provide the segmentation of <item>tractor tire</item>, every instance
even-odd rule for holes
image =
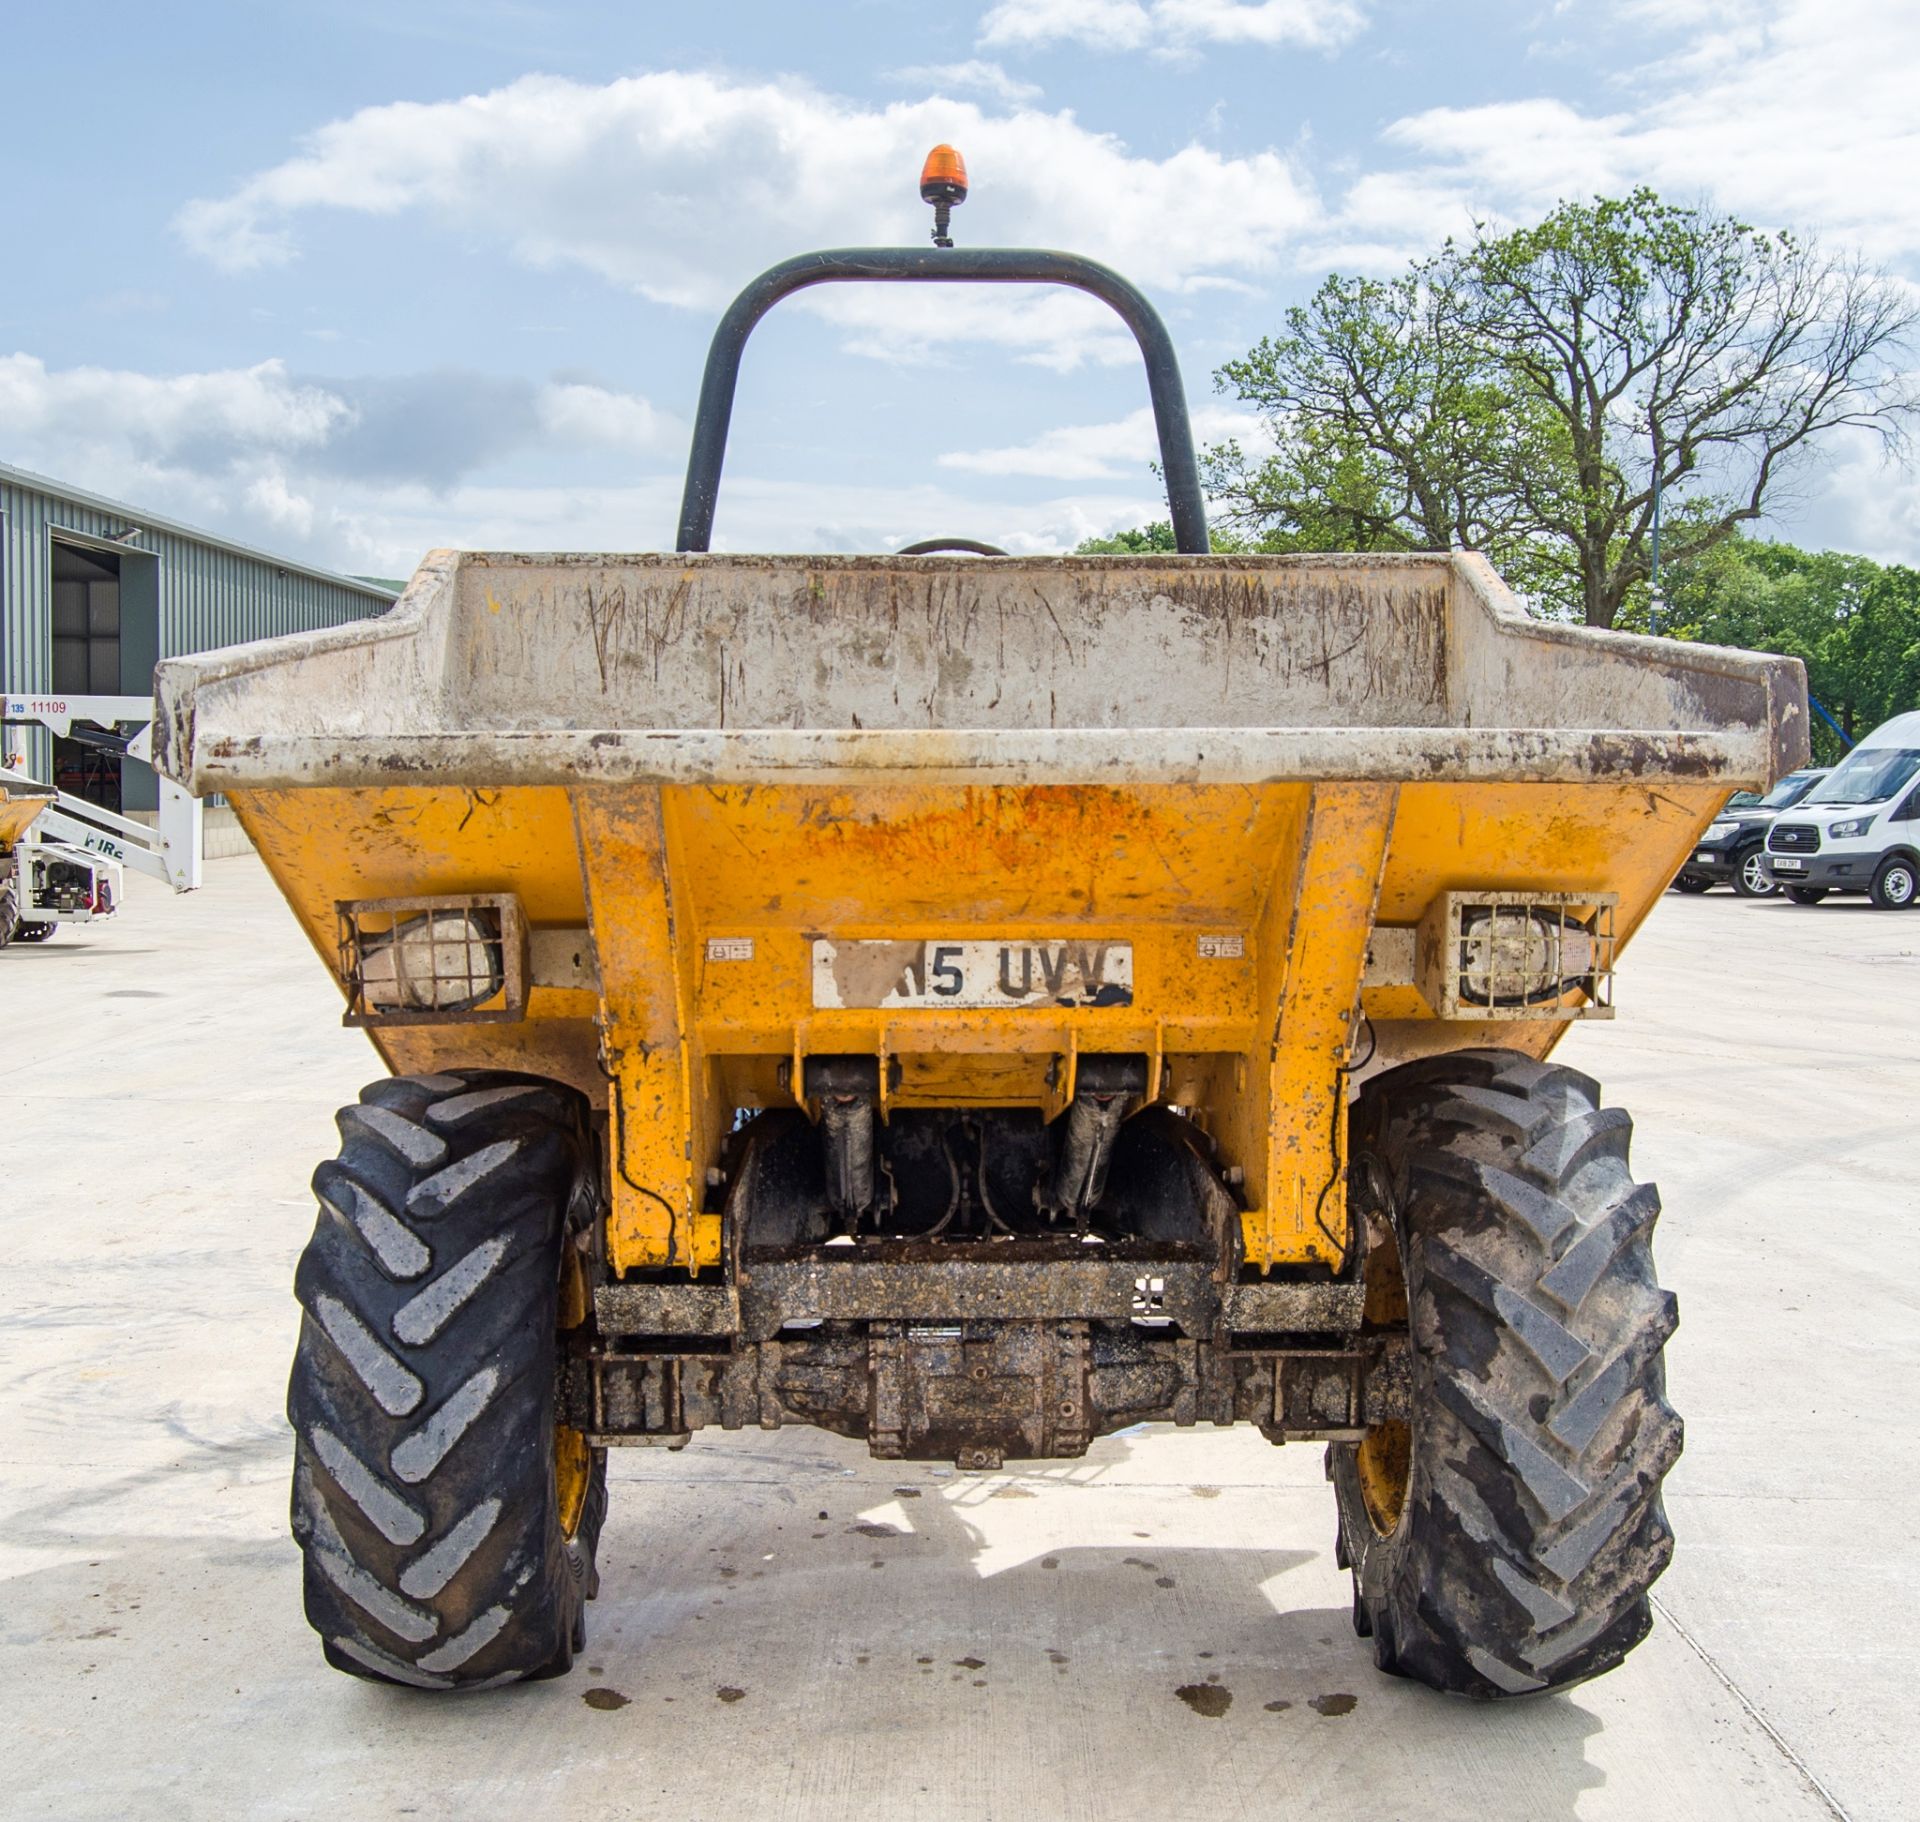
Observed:
[[[371,1680],[437,1689],[481,1686],[564,1673],[585,1641],[583,1603],[598,1590],[594,1553],[605,1510],[605,1454],[557,1422],[558,1326],[586,1317],[581,1242],[598,1216],[597,1170],[584,1101],[572,1090],[531,1076],[464,1071],[378,1081],[338,1115],[342,1151],[314,1173],[320,1218],[295,1275],[304,1318],[287,1401],[296,1441],[291,1528],[305,1555],[305,1610],[333,1667]]]
[[[1649,1589],[1672,1555],[1660,1484],[1681,1450],[1682,1425],[1664,1398],[1663,1346],[1676,1325],[1676,1301],[1656,1283],[1649,1243],[1659,1197],[1628,1174],[1630,1123],[1623,1111],[1600,1108],[1597,1085],[1582,1075],[1508,1051],[1480,1049],[1422,1060],[1384,1073],[1363,1086],[1350,1123],[1355,1209],[1369,1223],[1369,1307],[1408,1321],[1413,1345],[1410,1418],[1330,1448],[1328,1470],[1338,1496],[1341,1547],[1379,1667],[1446,1692],[1491,1699],[1563,1689],[1615,1667],[1650,1629]]]
[[[1913,907],[1920,892],[1920,871],[1912,860],[1903,855],[1893,855],[1882,862],[1872,880],[1869,893],[1872,904],[1881,910],[1905,910]]]
[[[59,927],[57,923],[50,921],[38,922],[20,922],[16,924],[13,933],[13,940],[20,943],[33,944],[46,942],[55,935]]]
[[[1775,896],[1779,890],[1777,883],[1767,874],[1763,862],[1763,847],[1756,843],[1742,851],[1737,858],[1733,882],[1735,893],[1742,898],[1759,899]]]
[[[1824,887],[1812,887],[1790,886],[1785,888],[1787,896],[1793,903],[1803,906],[1817,906],[1827,897],[1829,889]]]
[[[0,949],[7,947],[14,939],[21,926],[16,893],[13,877],[0,877]],[[7,875],[11,875],[12,863],[8,860],[4,862]]]

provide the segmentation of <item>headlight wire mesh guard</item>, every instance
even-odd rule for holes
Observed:
[[[423,1024],[515,1022],[525,1016],[528,980],[526,919],[514,894],[464,894],[336,901],[338,973],[347,996],[346,1025],[373,1028]]]
[[[1534,1020],[1613,1017],[1616,893],[1481,892],[1461,891],[1441,893],[1422,918],[1416,940],[1418,986],[1436,1015],[1444,1019]]]

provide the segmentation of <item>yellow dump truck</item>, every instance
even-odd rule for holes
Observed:
[[[9,945],[24,929],[28,940],[36,940],[42,927],[28,922],[21,915],[28,894],[19,875],[19,856],[25,836],[55,800],[55,789],[32,780],[23,773],[0,763],[0,949]]]
[[[1325,1442],[1357,1624],[1384,1669],[1481,1697],[1559,1688],[1614,1666],[1649,1627],[1648,1590],[1671,1552],[1659,1491],[1682,1434],[1662,1387],[1675,1306],[1652,1272],[1656,1192],[1628,1174],[1629,1118],[1548,1054],[1573,1020],[1614,1016],[1618,957],[1732,787],[1762,788],[1806,758],[1804,683],[1797,663],[1539,622],[1476,555],[1210,556],[1177,366],[1151,307],[1117,275],[1065,255],[939,247],[806,255],[749,286],[715,337],[676,552],[638,556],[435,552],[382,619],[163,664],[155,752],[173,779],[227,797],[389,1074],[343,1111],[296,1289],[306,1314],[290,1394],[308,1615],[338,1669],[403,1684],[453,1688],[563,1672],[582,1648],[610,1445],[684,1444],[697,1429],[822,1425],[890,1457],[966,1467],[1075,1456],[1121,1425],[1251,1423],[1273,1442]],[[1132,558],[709,555],[707,548],[733,385],[748,330],[774,300],[810,283],[919,280],[1069,283],[1113,304],[1145,349],[1180,553]]]

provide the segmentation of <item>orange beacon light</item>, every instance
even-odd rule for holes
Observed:
[[[968,181],[964,159],[957,149],[949,145],[939,144],[929,153],[924,163],[920,179],[920,197],[935,208],[935,220],[932,238],[937,247],[951,247],[953,243],[949,235],[951,208],[965,201],[968,191]]]

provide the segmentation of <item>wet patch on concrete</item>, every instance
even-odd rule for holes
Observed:
[[[1341,1692],[1320,1695],[1312,1699],[1309,1705],[1317,1712],[1325,1716],[1341,1716],[1351,1713],[1357,1705],[1357,1699],[1353,1694]]]
[[[582,1701],[591,1708],[602,1711],[612,1711],[629,1705],[631,1698],[616,1690],[608,1687],[592,1687],[583,1692]]]
[[[1223,1718],[1228,1711],[1233,1699],[1231,1691],[1212,1683],[1198,1683],[1179,1686],[1173,1693],[1196,1713],[1206,1718]]]

